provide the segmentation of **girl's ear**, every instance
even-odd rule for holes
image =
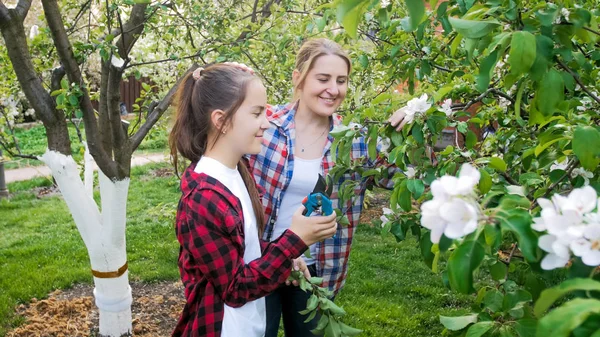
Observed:
[[[225,114],[224,110],[216,109],[211,112],[211,121],[216,130],[220,132],[222,131],[226,131],[225,129],[226,125],[223,124],[225,120]]]

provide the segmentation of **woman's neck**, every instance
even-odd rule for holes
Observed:
[[[309,109],[300,101],[296,112],[294,117],[294,121],[297,129],[302,130],[320,130],[324,128],[328,128],[330,124],[329,117],[327,116],[321,116],[315,113]]]

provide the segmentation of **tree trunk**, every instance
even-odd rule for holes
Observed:
[[[55,151],[48,150],[41,158],[51,170],[83,240],[87,248],[95,284],[94,294],[96,304],[99,310],[100,328],[99,335],[115,337],[132,334],[132,320],[131,309],[132,297],[128,279],[125,238],[126,206],[129,183],[129,178],[117,181],[112,181],[99,170],[99,181],[102,213],[81,179],[75,162],[71,156],[66,156]]]

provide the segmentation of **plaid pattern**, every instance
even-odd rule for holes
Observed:
[[[260,245],[264,248],[261,258],[247,262],[243,261],[244,249],[243,215],[240,201],[219,181],[205,174],[194,173],[195,162],[185,172],[181,182],[182,196],[179,203],[176,221],[176,235],[181,246],[178,262],[187,302],[172,336],[203,336],[216,337],[220,336],[224,313],[224,304],[234,307],[239,307],[250,301],[257,299],[271,292],[284,283],[291,271],[292,259],[300,256],[307,248],[303,241],[291,231],[287,231],[276,241]]]
[[[267,117],[273,127],[265,131],[262,150],[259,154],[248,157],[252,171],[258,184],[265,189],[262,200],[266,213],[266,225],[263,239],[271,241],[274,226],[282,199],[293,175],[294,163],[295,132],[294,117],[297,104],[291,103],[284,106],[273,106],[267,108]],[[346,174],[334,183],[331,198],[334,209],[338,208],[346,214],[350,222],[350,226],[338,226],[335,237],[317,243],[316,269],[319,276],[324,278],[323,285],[337,293],[343,287],[347,273],[347,264],[354,232],[361,212],[368,179],[363,179],[358,173]],[[368,159],[368,151],[365,137],[355,138],[352,147],[351,156],[352,160],[362,160],[366,166],[375,166],[374,162]],[[341,206],[337,197],[338,191],[345,180],[360,181],[354,191],[356,197]],[[321,174],[327,174],[334,164],[330,149],[334,138],[328,134],[321,165]],[[331,118],[332,122],[331,128],[341,125],[341,116],[335,115]]]

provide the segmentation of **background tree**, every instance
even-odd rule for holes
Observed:
[[[336,145],[340,154],[336,171],[363,170],[363,174],[381,175],[379,171],[367,171],[346,159],[349,141],[356,136],[369,136],[373,157],[378,140],[391,145],[384,156],[406,171],[393,177],[395,184],[388,209],[379,223],[400,241],[410,232],[419,237],[424,260],[455,291],[477,295],[473,314],[460,317],[441,317],[441,322],[449,331],[468,336],[597,336],[600,332],[600,241],[598,164],[600,160],[600,134],[598,114],[599,34],[597,1],[517,1],[513,0],[467,1],[432,1],[408,0],[401,2],[344,0],[337,3],[335,15],[351,39],[373,40],[373,49],[360,52],[358,70],[368,68],[376,73],[376,89],[381,78],[388,83],[405,82],[409,94],[397,95],[363,86],[350,106],[348,119],[367,125],[367,130],[345,128],[338,131]],[[400,133],[382,122],[397,105],[403,106],[409,121]],[[443,132],[453,133],[451,145],[440,143]],[[569,293],[568,300],[556,301]]]

